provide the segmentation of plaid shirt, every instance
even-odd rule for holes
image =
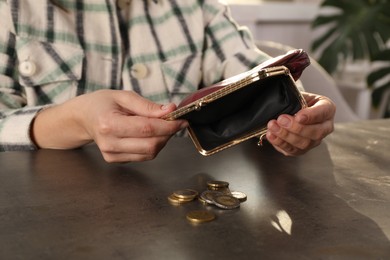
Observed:
[[[267,58],[265,54],[257,50],[248,32],[237,26],[231,18],[228,7],[218,0],[132,0],[128,6],[122,4],[127,0],[57,0],[58,5],[54,5],[46,0],[0,0],[0,151],[30,149],[36,149],[29,133],[31,123],[37,112],[46,106],[61,103],[78,95],[102,89],[120,89],[134,91],[153,101],[161,103],[173,102],[177,103],[185,96],[203,86],[208,85],[250,69]]]

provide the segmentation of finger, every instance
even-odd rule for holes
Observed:
[[[100,150],[104,158],[108,162],[119,162],[140,161],[153,160],[158,154],[165,146],[170,137],[155,137],[153,138],[134,138],[118,139],[114,141],[106,142],[102,142],[98,144]]]
[[[104,136],[115,136],[119,138],[134,137],[143,137],[164,136],[168,136],[172,135],[188,126],[188,122],[184,120],[168,121],[161,119],[155,118],[151,118],[136,116],[131,116],[119,114],[114,116],[102,118],[99,123],[98,130],[99,133]]]
[[[102,153],[102,155],[105,161],[109,163],[120,163],[133,162],[137,162],[153,160],[155,157],[149,155],[143,154],[136,154],[118,153]]]
[[[298,130],[295,134],[291,129],[286,129],[279,125],[277,121],[274,120],[269,122],[268,127],[268,133],[270,138],[274,140],[271,144],[282,147],[285,150],[289,150],[286,144],[300,150],[307,150],[316,146],[320,143],[323,138],[322,136],[317,136],[320,131],[317,128],[319,127],[309,126],[303,127],[298,124],[301,131]]]
[[[118,131],[121,131],[122,137],[143,137],[166,136],[170,136],[181,130],[186,128],[188,125],[187,121],[183,120],[171,121],[167,121],[162,119],[152,118],[147,118],[135,116],[129,120],[123,121],[123,127]],[[126,121],[128,121],[129,124],[126,124]]]
[[[307,151],[299,149],[296,147],[295,147],[287,142],[269,132],[268,132],[266,136],[269,143],[271,143],[277,151],[281,153],[286,156],[295,156],[303,154]]]
[[[150,155],[154,155],[158,153],[165,145],[171,136],[165,136],[163,137],[141,138],[118,138],[102,139],[97,143],[101,152],[106,153],[116,154],[124,153],[131,154]]]
[[[335,114],[336,108],[333,102],[329,98],[322,96],[315,95],[306,93],[304,95],[308,103],[308,107],[301,110],[296,114],[296,119],[299,123],[308,125],[313,124],[320,123],[333,118]]]
[[[333,131],[333,125],[332,121],[328,120],[321,123],[308,125],[304,125],[298,122],[297,118],[289,115],[282,115],[277,118],[276,122],[274,121],[270,125],[272,132],[288,142],[293,143],[293,137],[297,136],[296,138],[300,137],[311,140],[320,140],[324,138]],[[291,136],[289,139],[289,134]]]
[[[164,105],[158,104],[151,101],[143,97],[132,91],[126,92],[128,91],[122,91],[115,94],[115,97],[119,105],[124,108],[132,114],[137,115],[148,117],[154,117],[159,118],[175,110],[176,109],[176,105],[172,103]]]

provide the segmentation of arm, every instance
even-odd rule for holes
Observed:
[[[252,68],[271,57],[257,49],[251,34],[246,27],[241,27],[233,20],[228,6],[216,0],[206,0],[203,5],[205,47],[203,55],[203,85],[208,86],[219,81],[239,74]]]
[[[35,115],[42,107],[38,106],[32,107],[25,107],[27,103],[26,96],[24,90],[20,85],[18,81],[16,47],[16,35],[14,30],[9,7],[6,1],[0,1],[0,15],[1,19],[0,34],[0,151],[35,149],[34,145],[31,141],[29,134],[30,122],[34,119]]]

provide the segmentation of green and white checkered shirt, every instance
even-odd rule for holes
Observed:
[[[173,102],[177,103],[185,96],[203,86],[208,85],[250,69],[267,58],[265,54],[257,50],[248,32],[237,26],[231,18],[228,7],[219,0],[133,0],[126,7],[126,0],[57,0],[58,5],[54,5],[47,0],[0,0],[0,151],[11,150],[36,149],[29,135],[30,124],[38,111],[48,105],[61,103],[78,95],[101,89],[120,89],[134,91],[151,100],[161,103]]]

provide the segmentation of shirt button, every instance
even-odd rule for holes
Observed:
[[[143,79],[147,77],[148,73],[148,69],[146,65],[142,64],[134,64],[131,68],[131,75],[137,79]]]
[[[130,4],[131,0],[117,0],[117,5],[120,9],[124,9],[128,7]]]
[[[18,69],[19,67],[19,72],[20,72],[22,76],[30,77],[34,75],[36,72],[37,68],[34,62],[30,61],[27,60],[20,63]]]

